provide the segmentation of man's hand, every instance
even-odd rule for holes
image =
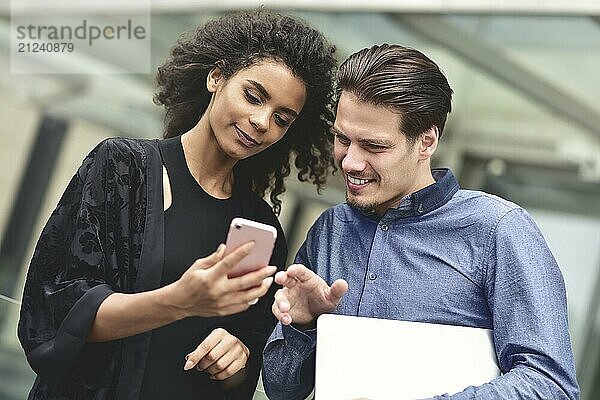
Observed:
[[[319,315],[333,311],[349,288],[346,280],[338,279],[330,286],[319,276],[303,265],[299,264],[290,265],[287,270],[278,272],[275,276],[275,282],[285,287],[276,292],[275,301],[272,307],[273,313],[283,325],[288,325],[293,323],[301,327],[311,326]]]
[[[223,380],[232,376],[246,366],[247,361],[250,353],[248,348],[236,337],[228,333],[225,329],[217,328],[193,351],[186,356],[186,362],[184,368],[186,371],[196,366],[196,369],[209,373],[212,379],[219,380]]]

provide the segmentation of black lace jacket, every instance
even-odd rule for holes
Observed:
[[[28,399],[137,399],[139,394],[151,332],[116,341],[101,343],[85,343],[98,308],[105,298],[114,292],[131,293],[154,289],[160,286],[164,253],[164,230],[162,176],[162,166],[156,140],[119,139],[106,139],[90,152],[69,184],[41,234],[28,270],[20,316],[18,335],[30,365],[38,375]],[[270,312],[275,286],[250,311],[255,325],[249,328],[249,348],[261,349],[276,322]],[[277,226],[279,233],[271,263],[283,268],[287,252],[283,232],[274,214],[263,200],[254,195],[255,201],[243,210],[245,216]],[[249,363],[257,367],[248,369],[248,388],[256,386],[261,360],[260,349]]]

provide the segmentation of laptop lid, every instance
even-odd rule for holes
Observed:
[[[477,386],[490,381],[500,375],[495,354],[491,330],[458,326],[326,314],[319,317],[317,324],[315,400],[334,400],[367,399],[374,400],[395,399],[422,399],[444,394],[453,394],[463,390],[470,385]]]

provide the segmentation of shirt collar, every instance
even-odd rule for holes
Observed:
[[[418,191],[406,196],[402,199],[397,207],[388,210],[381,219],[389,220],[424,215],[442,206],[449,201],[452,197],[459,189],[459,185],[451,170],[443,167],[438,169],[432,169],[432,176],[436,182]],[[363,214],[372,219],[380,219],[375,213]]]

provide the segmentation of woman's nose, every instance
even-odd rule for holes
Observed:
[[[257,112],[251,115],[250,120],[251,125],[258,131],[262,133],[266,132],[268,130],[269,126],[270,114],[266,111]]]

